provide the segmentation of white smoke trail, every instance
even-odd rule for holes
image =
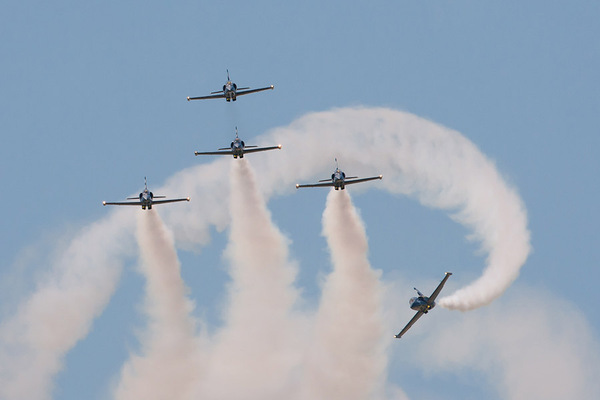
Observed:
[[[327,205],[323,215],[323,232],[330,247],[333,270],[327,278],[323,287],[323,293],[315,324],[315,333],[307,366],[306,399],[365,399],[384,398],[384,382],[387,360],[385,353],[384,324],[381,306],[382,300],[382,288],[379,280],[381,273],[372,269],[367,258],[368,246],[364,225],[352,203],[347,191],[339,191],[331,190],[327,198]]]
[[[229,243],[226,254],[230,264],[229,272],[232,280],[229,286],[229,303],[227,307],[223,329],[216,335],[208,375],[201,383],[198,396],[202,398],[223,398],[268,399],[289,398],[289,381],[292,369],[298,364],[301,354],[295,339],[298,324],[290,314],[299,294],[293,286],[297,268],[288,261],[287,240],[273,224],[264,199],[257,189],[256,177],[245,159],[232,162],[230,204],[231,222]]]
[[[124,365],[121,374],[121,380],[115,394],[115,399],[183,399],[189,397],[192,385],[202,372],[202,355],[201,346],[196,336],[196,324],[191,314],[195,305],[187,298],[188,289],[181,278],[180,267],[171,233],[164,225],[156,210],[152,210],[138,214],[137,237],[140,249],[141,262],[140,268],[146,279],[146,295],[144,309],[149,319],[147,330],[141,340],[143,348],[140,355],[131,355],[131,359]]]
[[[502,294],[517,276],[530,251],[525,209],[515,190],[508,186],[490,161],[469,141],[460,134],[410,114],[388,109],[346,108],[306,115],[289,126],[275,129],[256,142],[260,144],[282,143],[285,149],[252,159],[254,167],[261,179],[259,183],[263,202],[274,194],[290,194],[296,182],[316,178],[330,171],[332,157],[337,155],[350,174],[385,174],[385,179],[377,187],[394,193],[414,196],[424,204],[451,212],[455,220],[469,228],[488,255],[483,275],[471,285],[451,296],[439,300],[442,305],[463,310],[472,309],[489,303]],[[85,228],[85,233],[74,239],[62,258],[52,265],[50,276],[39,284],[37,289],[16,311],[13,317],[3,320],[0,326],[0,397],[19,399],[46,399],[50,397],[52,379],[60,369],[64,354],[87,334],[92,321],[102,310],[114,289],[123,257],[131,250],[131,239],[123,227],[131,226],[131,210],[118,210],[111,217]],[[225,229],[230,221],[225,166],[230,160],[219,160],[207,165],[200,165],[177,173],[161,191],[170,194],[184,193],[194,198],[188,207],[165,207],[163,217],[174,232],[178,246],[196,248],[210,242],[209,228]],[[244,341],[241,323],[235,323],[240,330],[237,339]],[[244,319],[231,311],[231,321]],[[364,190],[372,184],[358,185],[357,190]],[[248,343],[247,351],[254,352],[254,343]],[[231,207],[232,215],[239,215],[235,207]],[[286,346],[276,338],[274,345]],[[293,273],[288,275],[288,282],[293,281]],[[257,328],[253,322],[250,332]],[[256,253],[251,245],[247,250]],[[288,298],[288,305],[295,301]]]
[[[36,291],[19,307],[14,316],[0,324],[0,398],[15,400],[41,400],[50,399],[53,386],[52,379],[61,370],[65,354],[80,340],[86,336],[94,319],[100,314],[114,291],[122,270],[123,256],[129,254],[132,246],[131,238],[125,227],[132,222],[125,213],[114,213],[109,217],[82,229],[39,282]]]
[[[313,179],[331,166],[332,155],[336,154],[345,166],[352,166],[351,175],[358,171],[364,174],[384,174],[384,185],[376,185],[393,193],[415,196],[427,206],[448,210],[454,219],[473,231],[471,238],[481,241],[482,248],[488,255],[483,275],[470,285],[439,301],[442,306],[463,310],[469,310],[488,304],[503,293],[516,278],[530,251],[529,235],[525,208],[515,190],[504,181],[492,163],[467,139],[458,133],[413,115],[388,109],[349,108],[311,114],[304,116],[287,127],[274,129],[267,137],[268,142],[284,143],[288,153],[261,158],[257,167],[268,186],[263,189],[268,193],[279,192],[290,179]]]

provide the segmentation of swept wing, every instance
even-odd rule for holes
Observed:
[[[396,338],[401,338],[412,326],[424,313],[423,311],[418,311],[405,327],[402,330],[399,334],[395,335]]]
[[[438,296],[447,280],[452,274],[451,272],[447,272],[446,271],[445,276],[438,286],[434,291],[430,297],[429,296],[428,304],[432,304],[437,297]]]

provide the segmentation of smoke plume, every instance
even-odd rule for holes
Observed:
[[[327,205],[323,215],[323,233],[327,240],[331,254],[333,270],[325,280],[320,306],[316,316],[314,337],[307,366],[307,381],[304,385],[307,399],[315,398],[322,399],[328,398],[363,399],[383,398],[385,370],[387,362],[384,350],[386,342],[383,338],[385,334],[382,310],[382,288],[379,280],[381,272],[372,270],[367,258],[368,246],[364,225],[352,203],[347,190],[339,191],[331,190],[327,198]]]
[[[289,381],[292,369],[298,365],[301,354],[296,338],[298,323],[291,315],[292,308],[297,300],[298,294],[293,285],[297,269],[288,259],[287,240],[273,224],[263,197],[257,189],[256,178],[246,159],[234,161],[231,166],[230,208],[231,220],[229,243],[226,252],[231,280],[228,288],[229,300],[225,314],[224,326],[214,339],[208,376],[200,383],[199,396],[203,398],[225,398],[270,399],[289,397]]]
[[[517,277],[530,251],[526,211],[515,189],[506,183],[493,164],[467,139],[458,133],[411,114],[383,108],[348,108],[309,114],[284,127],[274,129],[257,139],[258,144],[284,144],[284,150],[252,157],[253,169],[261,181],[256,180],[245,159],[232,164],[231,186],[226,185],[228,160],[222,159],[209,164],[195,166],[176,173],[160,191],[169,195],[192,196],[191,204],[166,206],[160,210],[165,222],[172,230],[178,247],[196,250],[210,242],[210,228],[222,230],[230,226],[230,244],[227,251],[232,281],[228,289],[230,296],[223,327],[212,340],[206,373],[199,380],[197,392],[209,398],[282,398],[297,388],[303,374],[315,383],[312,371],[299,372],[307,345],[296,332],[308,332],[305,319],[292,311],[299,298],[293,284],[297,269],[288,259],[287,241],[273,224],[264,203],[273,196],[292,194],[295,183],[321,178],[333,169],[333,157],[337,156],[348,174],[370,175],[384,174],[383,182],[358,184],[353,193],[373,187],[398,195],[411,196],[424,205],[444,210],[454,219],[472,232],[470,238],[478,241],[487,256],[481,277],[457,292],[440,300],[441,305],[454,309],[469,310],[488,304],[501,295]],[[51,397],[52,381],[61,368],[65,354],[87,335],[93,320],[104,310],[119,278],[122,264],[134,247],[130,232],[135,211],[128,207],[84,228],[50,266],[36,288],[0,326],[0,398],[45,400]],[[354,286],[353,296],[365,302],[350,311],[377,332],[377,274],[364,282],[372,282],[370,294],[363,293],[364,287]],[[324,228],[331,247],[334,272],[324,288],[321,315],[327,315],[328,303],[349,297],[350,293],[336,293],[335,275],[341,272],[333,233]],[[164,309],[177,303],[180,307],[179,320],[184,321],[190,310],[189,303],[166,297],[152,299],[161,314],[151,317],[149,332],[159,329],[157,321],[167,318]],[[150,334],[144,341],[143,356],[125,367],[125,375],[144,373],[141,359],[174,343],[161,344]],[[360,344],[379,353],[371,335],[347,331],[339,337],[355,350],[364,351]],[[385,361],[371,355],[372,359],[363,361],[374,379],[385,379]],[[314,338],[328,347],[332,328],[319,316]],[[368,394],[378,390],[378,384],[356,382]],[[182,323],[180,334],[193,332],[193,324]],[[272,379],[256,381],[256,370]],[[357,353],[342,355],[335,351],[335,357],[355,357]],[[371,319],[364,315],[367,308],[376,315]],[[185,288],[181,285],[178,299],[184,299]],[[357,270],[370,271],[366,262]],[[321,382],[317,393],[329,386]]]
[[[194,381],[202,374],[201,363],[204,356],[200,350],[200,343],[196,336],[196,324],[191,315],[195,305],[186,297],[189,291],[181,278],[180,267],[172,235],[164,225],[156,210],[150,210],[138,214],[137,238],[140,249],[140,269],[146,278],[144,311],[148,318],[148,327],[141,338],[142,348],[141,355],[131,355],[131,359],[124,365],[121,374],[121,379],[115,394],[115,399],[183,399],[188,398]]]
[[[125,213],[116,213],[111,216],[81,229],[62,253],[50,263],[48,271],[40,277],[35,291],[21,304],[12,317],[2,322],[0,326],[0,398],[13,400],[50,399],[53,386],[53,378],[61,370],[65,355],[76,343],[87,335],[94,319],[102,312],[114,291],[121,272],[124,255],[128,255],[132,246],[132,239],[123,228],[130,220]]]

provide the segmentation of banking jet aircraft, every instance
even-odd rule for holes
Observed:
[[[396,338],[401,338],[410,328],[423,314],[427,314],[429,310],[433,309],[436,305],[435,301],[434,301],[439,294],[448,278],[453,274],[450,272],[446,272],[445,276],[438,286],[434,291],[430,297],[424,296],[418,289],[414,288],[417,291],[418,297],[414,297],[409,300],[409,304],[412,309],[418,311],[415,315],[409,322],[402,330],[399,334],[395,335]]]
[[[276,146],[264,147],[260,147],[253,145],[245,145],[244,141],[238,137],[237,126],[236,128],[236,137],[231,143],[230,147],[222,148],[218,149],[218,151],[210,152],[201,152],[195,151],[195,156],[202,155],[232,155],[234,159],[240,157],[238,158],[243,158],[245,153],[249,153],[256,152],[272,150],[277,149],[281,149],[281,144]]]
[[[257,89],[250,89],[249,87],[239,88],[238,89],[237,85],[230,80],[228,69],[227,72],[227,82],[223,86],[222,90],[218,91],[211,92],[211,94],[207,96],[195,97],[187,97],[187,101],[194,100],[200,100],[218,98],[225,98],[227,102],[230,102],[231,100],[236,101],[237,96],[268,90],[271,90],[275,87],[272,85]]]
[[[311,184],[296,184],[296,188],[309,187],[334,187],[336,191],[340,189],[345,190],[345,185],[350,184],[358,183],[378,179],[382,179],[382,175],[366,178],[350,177],[346,177],[345,173],[341,171],[337,165],[337,159],[335,159],[336,163],[336,168],[334,172],[331,176],[331,178],[319,180],[319,183]]]
[[[118,202],[109,202],[103,201],[103,206],[110,205],[125,205],[140,206],[143,210],[147,209],[150,210],[154,204],[160,204],[185,201],[190,201],[190,197],[184,198],[175,199],[155,200],[153,199],[163,199],[167,196],[156,196],[148,190],[146,176],[145,178],[145,189],[140,193],[138,197],[130,197],[126,200],[138,200],[140,201]]]

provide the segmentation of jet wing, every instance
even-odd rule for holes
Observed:
[[[103,201],[103,205],[129,205],[140,206],[143,204],[139,201],[129,202],[109,202]]]
[[[423,311],[418,311],[405,327],[402,330],[399,334],[395,335],[396,338],[401,338],[412,326],[424,313]]]
[[[428,303],[432,304],[441,291],[443,287],[447,280],[452,274],[451,272],[447,272],[446,271],[445,276],[438,286],[434,291],[430,297]]]
[[[109,202],[103,201],[103,205],[120,205],[137,206],[141,206],[142,202],[138,201],[128,202]],[[158,200],[154,200],[150,203],[154,204],[152,205],[157,204],[169,203],[173,202],[190,201],[190,198],[188,197],[189,198],[172,199]]]
[[[175,202],[190,201],[190,198],[188,197],[186,198],[173,199],[157,200],[153,200],[152,203],[153,205],[156,204],[172,203]]]
[[[279,149],[281,149],[282,146],[280,145],[276,145],[278,146],[262,147],[256,147],[246,146],[244,149],[244,153],[250,153],[264,151]]]
[[[230,149],[225,149],[220,151],[204,152],[199,152],[197,151],[193,153],[196,155],[232,155],[233,153],[234,152]]]
[[[271,90],[275,87],[272,85],[271,86],[262,88],[246,90],[242,90],[238,89],[236,92],[237,97],[238,96],[253,93],[267,90]]]
[[[374,180],[378,179],[382,179],[382,175],[378,175],[380,176],[366,178],[352,179],[348,180],[348,178],[344,180],[345,185],[357,183]]]
[[[220,92],[220,94],[208,95],[209,96],[191,97],[187,97],[187,101],[194,100],[212,99],[214,98],[223,98],[225,97],[224,93]]]
[[[327,182],[311,184],[296,184],[296,188],[309,187],[321,187],[334,186],[334,183],[331,181]]]

